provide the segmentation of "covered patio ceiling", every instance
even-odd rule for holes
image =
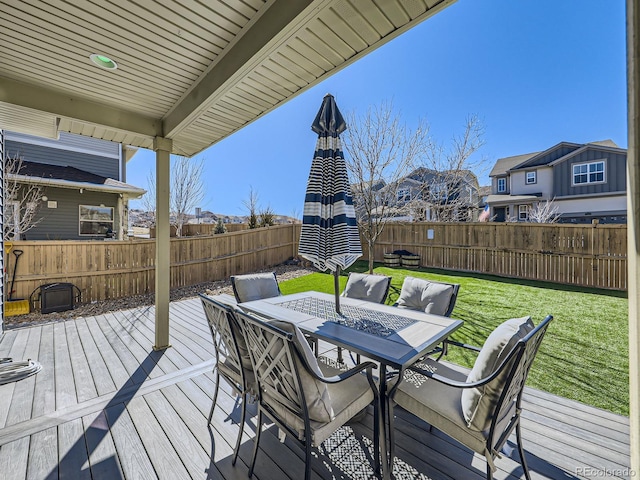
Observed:
[[[39,136],[55,138],[62,131],[118,142],[128,146],[152,149],[156,152],[156,348],[167,348],[169,336],[170,245],[169,236],[169,175],[170,153],[190,157],[212,145],[456,1],[452,0],[101,0],[0,0],[0,129]]]
[[[61,131],[103,139],[152,150],[155,136],[171,139],[173,154],[192,156],[207,148],[442,9],[456,0],[380,0],[376,1],[314,0],[213,0],[209,1],[147,0],[73,1],[69,0],[1,0],[0,11],[0,129],[53,138]],[[101,69],[88,58],[92,53],[106,56],[117,64],[116,70]]]

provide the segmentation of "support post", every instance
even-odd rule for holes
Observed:
[[[169,310],[170,288],[170,214],[169,210],[170,200],[170,153],[172,149],[172,140],[160,137],[155,137],[153,146],[156,153],[156,256],[155,279],[155,341],[154,350],[161,350],[169,347]]]
[[[640,8],[636,0],[627,0],[627,77],[628,99],[628,143],[627,166],[628,270],[629,328],[629,353],[630,435],[631,475],[640,475],[640,312],[639,307],[640,299],[640,144]]]

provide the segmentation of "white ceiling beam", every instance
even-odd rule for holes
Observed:
[[[89,101],[52,90],[23,83],[0,77],[0,102],[16,105],[34,110],[46,112],[61,117],[67,117],[85,123],[104,126],[113,129],[137,134],[147,137],[160,136],[162,125],[161,120],[148,117],[129,111]]]
[[[260,17],[253,23],[248,31],[244,32],[241,38],[227,50],[203,76],[194,88],[187,93],[164,119],[163,133],[165,137],[172,138],[193,121],[198,118],[224,86],[244,71],[252,67],[251,59],[279,36],[288,31],[291,23],[297,17],[314,2],[310,0],[289,0],[285,1],[272,1],[270,5]],[[316,1],[318,10],[327,1]]]

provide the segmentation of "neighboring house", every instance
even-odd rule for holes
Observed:
[[[472,221],[477,219],[480,198],[479,193],[479,186],[477,178],[471,171],[465,170],[441,172],[426,168],[418,168],[398,182],[397,187],[394,206],[399,207],[406,205],[410,207],[411,213],[416,220],[437,221]]]
[[[472,221],[477,220],[480,200],[478,179],[474,174],[467,170],[440,172],[422,167],[416,169],[406,176],[390,184],[386,184],[381,180],[375,183],[375,188],[378,206],[384,203],[385,209],[391,216],[391,220],[404,221]],[[358,193],[361,188],[358,184],[353,184],[352,189],[357,212],[358,209]]]
[[[37,137],[5,131],[5,158],[18,158],[22,160],[19,171],[6,173],[7,181],[13,181],[25,188],[32,185],[43,188],[35,218],[37,224],[27,231],[18,233],[19,238],[29,240],[126,238],[128,227],[128,200],[144,195],[145,190],[125,183],[126,161],[136,152],[118,143],[61,132],[58,140]],[[17,202],[5,206],[5,218],[17,225],[20,212]]]
[[[609,140],[584,144],[562,142],[544,151],[499,159],[491,171],[492,193],[487,199],[490,209],[491,218],[496,221],[528,221],[529,210],[541,202],[552,201],[558,210],[560,223],[591,223],[593,219],[603,223],[626,223],[626,175],[627,151]]]

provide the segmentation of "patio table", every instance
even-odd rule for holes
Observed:
[[[387,435],[388,431],[386,419],[387,397],[387,378],[389,371],[400,370],[414,363],[441,342],[462,325],[462,321],[441,316],[345,297],[341,297],[341,314],[335,313],[335,300],[333,295],[310,291],[247,302],[239,304],[240,308],[269,318],[288,321],[297,324],[303,333],[351,351],[378,362],[380,366],[379,384],[380,394],[381,430],[381,454],[384,478],[390,478],[387,457]]]

